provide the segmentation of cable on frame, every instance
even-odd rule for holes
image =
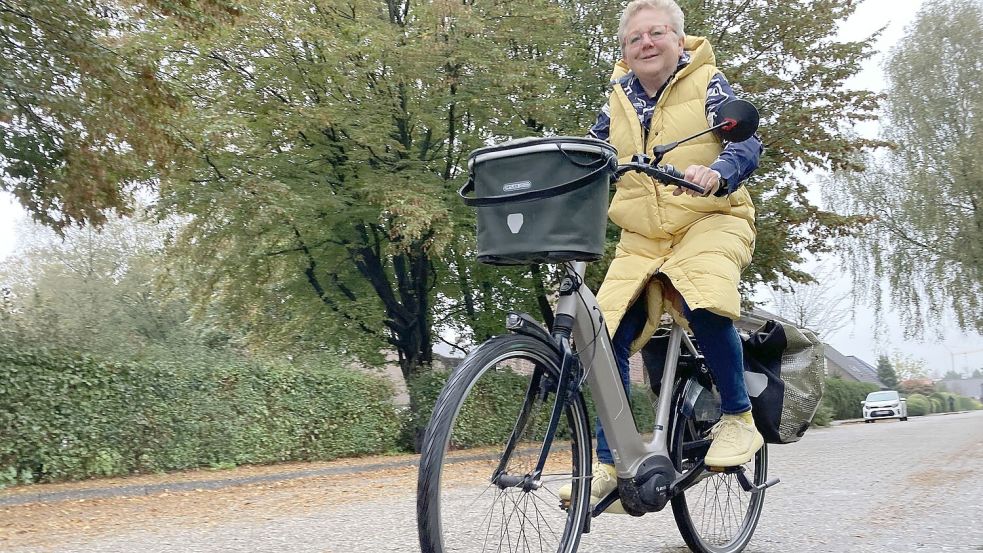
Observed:
[[[592,338],[590,342],[584,345],[583,350],[578,346],[577,351],[578,357],[582,357],[581,351],[585,352],[590,349],[590,359],[578,384],[578,388],[583,386],[592,367],[596,354],[597,341],[603,328],[603,325],[595,325],[593,314],[588,313],[592,328]],[[571,263],[568,262],[563,265],[568,269],[568,275],[572,275],[575,280],[576,288],[575,286],[576,294],[585,308],[585,312],[588,311],[588,305],[580,291],[580,287],[586,284],[578,272],[574,270]]]

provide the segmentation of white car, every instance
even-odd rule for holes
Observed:
[[[878,419],[887,418],[897,418],[903,421],[908,421],[906,399],[900,397],[897,391],[889,390],[883,391],[872,392],[867,396],[866,400],[861,402],[864,422],[871,423]]]

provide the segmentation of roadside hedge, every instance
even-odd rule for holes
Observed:
[[[0,485],[80,479],[92,477],[297,460],[322,460],[395,451],[413,451],[449,372],[424,371],[408,382],[414,405],[400,412],[393,404],[393,388],[383,379],[355,371],[326,356],[291,361],[199,356],[183,362],[113,363],[80,354],[55,350],[0,347]],[[516,403],[523,395],[528,378],[508,371],[480,384],[476,400],[462,415],[456,448],[496,443],[515,423]],[[861,417],[860,403],[876,385],[828,378],[826,392],[813,423]],[[979,401],[938,391],[930,396],[913,394],[907,398],[910,416],[955,410],[980,409]],[[643,385],[632,388],[632,409],[640,433],[650,433],[655,420],[650,397]],[[587,403],[591,428],[595,428],[595,408],[588,394]]]
[[[400,420],[392,402],[392,387],[383,380],[341,367],[326,358],[299,363],[214,359],[182,364],[129,364],[105,362],[85,355],[40,349],[26,351],[0,350],[0,484],[63,480],[134,473],[295,460],[313,460],[386,452],[396,448]]]
[[[869,393],[881,389],[876,384],[861,382],[848,381],[837,378],[827,378],[826,383],[826,391],[820,403],[819,409],[831,414],[833,420],[861,418],[862,414],[861,402],[865,400]]]
[[[518,403],[524,396],[529,377],[505,371],[491,375],[487,375],[479,380],[477,392],[467,404],[464,412],[458,415],[454,447],[467,447],[492,444],[500,441],[503,432],[508,433],[514,427]],[[432,370],[417,374],[408,385],[411,394],[420,404],[418,408],[410,410],[406,417],[401,447],[412,451],[412,430],[426,425],[431,417],[432,410],[441,390],[451,373],[447,371]],[[632,388],[631,406],[639,432],[648,433],[654,429],[654,414],[649,397],[643,386],[637,385]],[[594,431],[596,411],[592,400],[588,394],[586,400],[589,424]]]
[[[908,415],[913,417],[916,416],[923,416],[932,413],[932,404],[926,396],[919,394],[912,394],[906,397]]]
[[[978,410],[983,408],[983,404],[973,398],[962,396],[957,396],[957,410],[963,411],[972,410]]]

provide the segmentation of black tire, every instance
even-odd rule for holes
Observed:
[[[589,480],[591,457],[591,433],[584,401],[579,392],[566,408],[539,486],[532,489],[499,486],[492,480],[502,458],[507,457],[506,474],[522,478],[536,466],[555,396],[549,383],[556,383],[562,358],[552,347],[522,334],[492,338],[468,356],[454,372],[437,400],[422,446],[417,495],[419,539],[423,553],[495,551],[527,551],[569,553],[576,551],[589,509]],[[529,416],[521,416],[536,365],[546,371],[525,410]],[[572,486],[570,506],[562,507],[557,490],[566,483]],[[505,446],[515,427],[522,438],[510,453]]]
[[[686,490],[671,499],[673,514],[680,533],[691,550],[698,553],[734,553],[742,551],[750,541],[761,515],[765,496],[764,490],[753,493],[744,491],[738,482],[736,474],[705,472],[704,476]],[[697,402],[697,409],[688,417],[682,414],[680,407],[685,381],[680,381],[674,394],[672,429],[669,446],[670,454],[677,471],[686,472],[702,460],[709,445],[709,430],[719,417],[719,400],[712,400],[714,394],[701,386],[701,400]],[[767,479],[767,445],[766,443],[744,467],[749,480],[755,485],[763,484]],[[692,386],[700,386],[693,380]]]
[[[907,421],[908,419],[908,417],[902,417],[901,416],[900,421]]]

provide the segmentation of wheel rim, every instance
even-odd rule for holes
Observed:
[[[695,535],[707,551],[724,553],[742,549],[750,539],[760,515],[764,492],[750,493],[743,490],[738,481],[736,474],[720,474],[711,474],[686,491],[684,497],[687,512],[692,523]],[[748,479],[756,485],[763,483],[762,469],[766,464],[766,451],[764,446],[750,463],[743,465]]]
[[[500,486],[490,480],[500,464],[501,452],[513,430],[505,425],[479,420],[482,414],[494,414],[497,421],[517,419],[522,408],[522,400],[536,364],[547,367],[547,372],[556,372],[550,361],[529,353],[505,353],[485,365],[466,391],[465,398],[456,411],[445,443],[439,482],[439,529],[444,551],[571,552],[578,536],[573,535],[574,521],[583,519],[583,505],[571,510],[561,509],[559,495],[561,486],[583,480],[587,463],[581,446],[587,438],[586,428],[581,428],[578,404],[567,408],[567,416],[561,418],[557,439],[537,486]],[[521,433],[522,437],[506,464],[506,474],[513,482],[530,473],[536,464],[554,396],[549,394],[535,398]]]
[[[711,553],[733,553],[742,550],[750,540],[761,514],[765,492],[749,493],[742,488],[735,473],[708,473],[682,494],[673,499],[674,516],[684,538],[693,550]],[[675,429],[672,456],[678,471],[690,470],[705,454],[709,443],[709,432],[719,415],[719,399],[714,398],[714,406],[705,401],[711,396],[701,395],[692,417],[677,422],[680,426]],[[767,447],[765,444],[750,461],[742,466],[748,480],[755,485],[763,484],[767,477]],[[677,408],[682,394],[677,392]],[[704,388],[701,394],[711,394]]]

